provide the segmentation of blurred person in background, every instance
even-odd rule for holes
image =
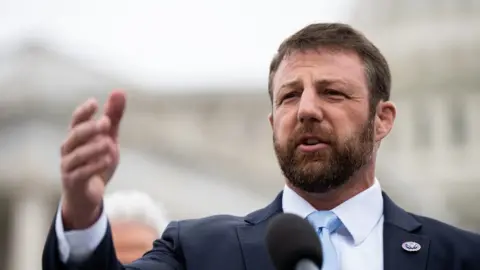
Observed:
[[[101,207],[105,189],[119,162],[118,130],[126,104],[126,94],[120,91],[113,91],[106,103],[103,116],[99,119],[92,118],[99,106],[95,100],[89,100],[79,106],[73,114],[70,133],[61,148],[63,197],[60,208],[45,244],[43,266],[47,270],[123,270],[275,270],[266,248],[265,237],[269,222],[274,216],[284,213],[295,214],[309,221],[315,229],[322,244],[323,260],[322,270],[454,270],[480,270],[480,236],[451,226],[436,220],[407,212],[392,201],[383,191],[375,175],[377,152],[393,127],[396,116],[396,106],[390,101],[391,75],[387,61],[377,47],[361,33],[348,25],[339,23],[317,23],[305,27],[285,40],[280,46],[270,65],[268,93],[271,101],[271,112],[268,117],[272,130],[273,146],[285,183],[284,188],[269,205],[243,217],[220,215],[205,218],[171,222],[149,252],[131,264],[123,265],[116,258],[106,215]]]
[[[120,191],[107,195],[104,200],[104,206],[105,212],[109,219],[115,249],[117,257],[122,264],[130,263],[139,258],[153,247],[153,242],[160,237],[168,222],[164,211],[151,197],[141,191]]]

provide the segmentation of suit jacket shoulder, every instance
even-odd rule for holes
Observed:
[[[177,221],[171,222],[165,230],[161,238],[154,241],[154,248],[146,254],[142,258],[131,265],[134,269],[145,269],[143,266],[146,260],[153,261],[162,261],[167,264],[173,269],[185,269],[187,264],[200,265],[204,265],[206,261],[205,259],[219,252],[225,252],[232,251],[232,243],[236,233],[235,228],[240,224],[244,223],[243,218],[226,215],[218,215],[203,218]]]
[[[192,219],[173,222],[166,229],[161,239],[157,240],[156,246],[162,248],[161,253],[165,254],[165,246],[169,250],[175,259],[175,262],[171,261],[171,265],[180,269],[180,265],[189,269],[229,269],[233,270],[246,268],[246,264],[266,270],[271,269],[269,258],[265,248],[263,238],[265,234],[267,220],[276,214],[281,213],[281,194],[279,194],[275,200],[269,205],[262,209],[253,212],[245,216],[219,215],[196,219]]]
[[[215,232],[213,231],[223,230],[230,227],[234,227],[245,223],[245,217],[236,216],[230,215],[216,215],[212,216],[202,218],[181,220],[177,222],[182,234],[192,234],[190,233],[198,234],[198,231],[201,230],[205,232],[210,231]]]
[[[241,217],[229,215],[216,215],[203,218],[183,220],[172,223],[169,227],[175,227],[176,232],[178,235],[178,240],[182,246],[181,250],[189,250],[197,246],[209,249],[215,248],[219,244],[215,241],[223,240],[226,241],[232,239],[236,239],[236,227],[246,224],[245,217]],[[161,238],[165,237],[165,235]]]
[[[452,256],[450,254],[456,254],[459,258],[469,262],[476,262],[476,266],[480,268],[480,235],[473,232],[467,231],[428,217],[412,214],[410,214],[422,224],[422,233],[428,235],[432,240],[432,246],[442,251],[436,254]]]
[[[473,270],[480,269],[480,235],[463,230],[431,218],[426,217],[409,213],[398,206],[384,193],[383,195],[384,203],[384,247],[385,269],[401,270],[405,269],[440,270]]]

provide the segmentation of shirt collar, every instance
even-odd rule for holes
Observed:
[[[376,178],[374,184],[369,188],[346,201],[332,210],[342,222],[342,226],[346,229],[353,239],[355,245],[362,243],[368,236],[383,215],[383,198],[380,185]],[[290,213],[298,215],[304,218],[317,210],[286,185],[285,185],[282,198],[282,205],[284,213]]]

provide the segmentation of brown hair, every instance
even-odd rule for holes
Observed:
[[[391,73],[387,61],[376,46],[361,33],[350,26],[346,24],[338,23],[318,23],[309,25],[292,35],[282,42],[270,64],[268,88],[270,99],[273,102],[273,79],[280,64],[285,57],[294,52],[319,49],[324,48],[335,50],[347,50],[356,52],[360,57],[364,63],[365,73],[370,94],[370,105],[375,106],[381,100],[389,100],[390,96],[391,80]]]

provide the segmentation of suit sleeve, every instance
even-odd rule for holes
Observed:
[[[155,241],[153,249],[145,254],[143,257],[129,265],[122,265],[117,259],[115,253],[110,226],[107,224],[106,232],[97,247],[85,258],[80,262],[73,261],[63,262],[56,230],[56,222],[54,221],[48,234],[44,248],[42,260],[42,269],[55,270],[150,270],[184,270],[183,265],[183,257],[179,240],[179,223],[175,222],[170,223],[163,233],[162,238]]]
[[[171,222],[165,230],[161,238],[155,241],[153,249],[145,254],[142,258],[125,267],[130,270],[185,270],[185,266],[184,255],[182,251],[181,243],[179,235],[180,235],[180,222]]]
[[[468,270],[476,270],[480,269],[480,235],[472,233],[469,233],[468,238],[471,244],[467,246],[467,252],[470,254],[469,259],[462,264],[461,269]]]
[[[103,209],[99,220],[89,228],[82,230],[65,232],[60,207],[58,209],[55,221],[55,230],[57,239],[60,258],[63,263],[70,262],[81,262],[86,258],[87,258],[93,253],[104,237],[107,230],[108,222],[106,215]]]

